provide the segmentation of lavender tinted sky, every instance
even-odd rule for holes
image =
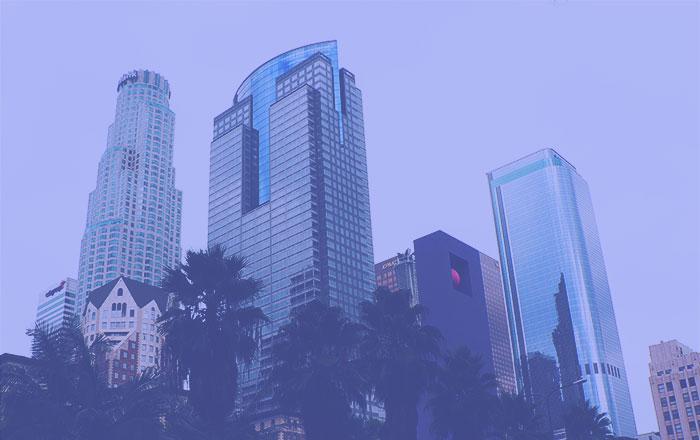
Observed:
[[[359,87],[363,90],[376,261],[409,247],[413,239],[439,228],[497,258],[497,248],[485,172],[542,147],[554,147],[578,168],[590,185],[605,254],[640,433],[656,429],[647,377],[648,345],[672,337],[700,350],[700,298],[699,65],[698,2],[571,2],[485,3],[276,3],[254,4],[196,3],[6,3],[2,1],[2,246],[0,352],[28,354],[29,342],[23,330],[32,325],[38,292],[67,275],[75,275],[89,192],[94,188],[98,163],[114,113],[117,79],[133,68],[152,68],[168,78],[174,91],[171,105],[176,113],[175,160],[178,187],[184,191],[183,248],[202,248],[206,242],[208,159],[213,117],[229,106],[239,83],[260,63],[290,48],[325,39],[338,39],[341,65],[355,73]]]

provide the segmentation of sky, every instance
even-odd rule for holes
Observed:
[[[490,255],[498,257],[486,172],[541,148],[553,147],[574,165],[590,185],[608,272],[639,432],[657,430],[648,382],[648,345],[673,338],[700,350],[700,135],[699,6],[698,2],[562,1],[438,3],[434,2],[328,3],[22,2],[1,2],[0,162],[1,190],[0,352],[29,354],[29,339],[23,332],[33,323],[38,294],[64,277],[77,275],[80,241],[85,224],[88,194],[95,186],[98,161],[106,145],[107,128],[114,118],[117,79],[131,69],[146,68],[162,73],[172,84],[171,108],[176,112],[175,145],[176,186],[184,191],[182,237],[183,249],[206,246],[208,163],[213,117],[229,107],[238,84],[258,65],[284,51],[316,41],[338,39],[340,64],[353,72],[363,93],[375,256],[377,262],[411,246],[414,238],[441,229]]]

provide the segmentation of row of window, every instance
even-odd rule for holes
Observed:
[[[692,401],[696,401],[700,400],[699,396],[698,391],[691,391],[691,393],[683,393],[683,402],[688,403]],[[662,407],[666,407],[670,405],[676,405],[676,399],[674,395],[666,397],[661,397],[660,402]]]
[[[678,372],[682,372],[686,370],[690,370],[694,368],[694,364],[689,364],[687,365],[678,367]],[[665,370],[661,370],[656,372],[657,376],[661,376],[665,374],[670,374],[672,373],[672,369],[667,369]]]
[[[686,379],[680,379],[679,382],[681,389],[684,389],[690,387],[696,387],[696,377],[690,377]],[[664,391],[669,392],[673,392],[674,388],[673,382],[669,382],[657,384],[657,388],[659,393],[663,393]]]

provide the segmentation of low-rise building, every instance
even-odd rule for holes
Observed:
[[[133,379],[149,368],[157,368],[161,367],[163,339],[158,330],[157,320],[167,307],[168,295],[163,289],[136,281],[122,276],[90,292],[82,319],[83,334],[86,342],[91,344],[101,333],[113,343],[104,357],[102,367],[110,386],[117,386]]]

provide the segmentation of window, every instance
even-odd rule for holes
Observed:
[[[693,414],[693,410],[692,407],[686,407],[686,412],[687,416],[692,418]]]
[[[688,379],[688,385],[691,386],[696,386],[696,382],[695,377],[691,377],[689,378]]]
[[[130,310],[130,315],[128,316],[133,317],[135,316],[135,310],[133,309]]]
[[[690,402],[690,397],[688,393],[683,393],[683,401],[687,403],[688,402]]]
[[[594,368],[594,373],[597,374],[598,374],[598,364],[594,362],[593,364]],[[664,389],[660,388],[660,391],[663,392],[663,390]]]
[[[673,386],[672,382],[666,382],[666,387],[667,391],[671,391],[673,390]]]
[[[672,435],[673,433],[673,427],[671,425],[667,425],[669,426],[666,426],[667,434]]]
[[[663,384],[658,384],[657,387],[659,393],[663,393],[664,391],[664,384],[662,383]]]
[[[117,291],[117,296],[123,296],[123,289],[121,288],[120,287]]]
[[[666,407],[668,406],[668,402],[666,397],[662,397],[660,400],[661,404],[662,407]]]
[[[675,396],[669,396],[669,402],[670,404],[674,404],[676,403],[676,399]]]
[[[687,383],[686,379],[680,379],[680,384],[681,388],[687,388]]]
[[[673,419],[679,419],[679,414],[678,410],[675,409],[671,411]]]
[[[670,413],[666,411],[666,412],[663,413],[663,416],[665,421],[669,421],[671,420]]]
[[[699,398],[698,391],[692,391],[691,394],[692,400],[695,401],[699,400]]]

